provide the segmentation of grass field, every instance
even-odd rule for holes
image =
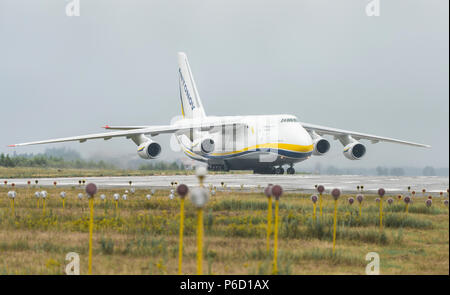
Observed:
[[[313,207],[308,195],[284,194],[280,202],[279,250],[278,268],[280,274],[365,274],[367,252],[377,252],[380,256],[380,274],[449,274],[449,212],[440,199],[435,198],[432,208],[426,208],[423,198],[417,197],[406,215],[404,203],[396,199],[391,207],[384,201],[383,232],[379,228],[378,206],[374,196],[367,196],[363,203],[362,218],[358,218],[358,204],[347,205],[347,196],[342,196],[339,202],[336,255],[332,255],[333,202],[329,195],[325,196],[323,217],[312,223]],[[115,210],[112,194],[116,192],[123,194],[124,189],[99,191],[95,202],[95,214],[93,260],[93,274],[176,274],[178,257],[179,199],[170,200],[168,191],[157,191],[151,200],[144,199],[149,190],[138,190],[125,201],[119,200],[119,211]],[[63,210],[58,188],[45,188],[49,193],[44,216],[41,202],[38,209],[36,200],[32,195],[36,189],[16,189],[18,195],[15,201],[15,216],[13,216],[7,193],[11,188],[1,186],[0,191],[0,274],[64,274],[66,253],[77,252],[81,259],[81,273],[86,275],[88,266],[88,226],[89,212],[87,199],[78,200],[77,194],[85,191],[80,186],[67,189],[66,206]],[[227,192],[218,191],[206,206],[204,217],[204,274],[270,274],[272,270],[272,253],[266,253],[267,198],[261,193]],[[196,211],[188,200],[186,207],[183,274],[196,274]],[[107,201],[101,201],[98,197],[102,193],[107,195]]]

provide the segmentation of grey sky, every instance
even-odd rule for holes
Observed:
[[[342,145],[333,141],[331,155],[306,161],[302,165],[310,167],[318,162],[348,167],[394,166],[399,165],[449,167],[449,70],[448,49],[449,0],[381,0],[381,17],[366,17],[365,6],[370,0],[287,1],[235,0],[220,1],[168,0],[153,1],[119,0],[81,0],[81,17],[69,17],[65,15],[66,0],[0,0],[0,75],[1,125],[0,152],[13,152],[5,145],[13,143],[100,132],[103,124],[167,124],[172,117],[180,114],[176,57],[177,50],[187,53],[207,114],[232,115],[290,113],[298,116],[301,121],[434,145],[431,150],[391,144],[367,144],[368,152],[363,161],[348,161],[342,154]],[[98,141],[18,148],[17,152],[37,152],[49,147],[69,146],[87,155],[99,154],[112,155],[135,154],[135,144],[125,139],[114,139],[108,142]],[[169,150],[169,136],[155,137],[163,146],[163,160],[184,157]]]

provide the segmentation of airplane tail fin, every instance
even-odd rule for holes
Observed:
[[[184,118],[199,118],[206,117],[206,115],[199,95],[197,89],[188,61],[186,54],[182,52],[178,52],[178,64],[179,86],[180,96],[181,102],[182,114]]]

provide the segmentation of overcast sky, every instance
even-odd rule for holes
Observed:
[[[367,144],[367,154],[362,161],[351,161],[344,158],[341,144],[334,141],[329,155],[304,162],[305,167],[313,166],[318,162],[345,167],[404,166],[425,166],[448,167],[449,159],[449,29],[448,0],[380,0],[380,17],[368,17],[365,12],[366,0],[323,1],[319,0],[272,1],[252,0],[169,0],[81,0],[81,17],[68,17],[65,13],[66,0],[0,0],[0,77],[1,125],[0,152],[11,152],[6,144],[100,132],[103,124],[167,124],[173,116],[180,115],[176,52],[186,51],[207,115],[235,115],[291,113],[306,122],[430,144],[432,150],[385,143]],[[88,142],[17,148],[17,153],[42,151],[47,147],[70,147],[87,156],[135,154],[136,147],[133,142],[123,139],[113,139],[107,142],[100,140]],[[157,140],[164,146],[162,160],[185,156],[169,150],[169,136],[157,136]]]

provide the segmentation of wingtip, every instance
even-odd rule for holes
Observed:
[[[108,126],[110,125],[106,125],[101,128],[107,129],[111,128]]]
[[[16,145],[14,144],[13,145],[9,145],[6,147],[16,147]]]

